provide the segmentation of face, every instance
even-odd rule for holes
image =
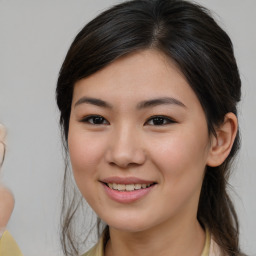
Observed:
[[[209,156],[209,138],[205,114],[195,94],[181,73],[172,62],[159,52],[151,50],[144,50],[121,58],[87,78],[81,80],[75,83],[69,127],[68,142],[73,172],[77,185],[84,197],[100,218],[113,228],[121,230],[133,232],[146,230],[180,220],[196,219],[197,207],[206,164]]]

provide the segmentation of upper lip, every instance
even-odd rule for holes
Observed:
[[[106,183],[124,184],[126,185],[129,184],[149,184],[156,183],[155,181],[149,180],[145,180],[140,178],[134,177],[123,177],[113,176],[115,177],[110,177],[102,179],[101,182]]]

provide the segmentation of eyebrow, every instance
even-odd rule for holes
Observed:
[[[187,107],[182,102],[172,97],[162,97],[160,98],[159,98],[148,100],[141,102],[137,105],[137,109],[141,109],[151,107],[157,106],[159,105],[172,104],[183,107]]]
[[[81,104],[85,103],[95,105],[101,107],[108,108],[112,108],[112,105],[100,99],[87,97],[83,97],[81,98],[75,103],[74,107],[75,107]]]
[[[159,105],[172,104],[183,107],[187,107],[180,101],[172,97],[160,97],[162,98],[157,98],[143,101],[137,104],[136,108],[140,110],[141,109],[157,106]],[[112,108],[114,107],[110,104],[100,99],[87,97],[82,97],[75,103],[74,107],[86,103],[86,104],[90,104],[105,108]]]

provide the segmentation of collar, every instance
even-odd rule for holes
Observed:
[[[104,231],[99,240],[97,244],[91,249],[86,253],[81,256],[104,256],[104,248],[107,241],[107,237]],[[201,256],[210,256],[213,254],[210,254],[210,245],[213,243],[210,241],[214,241],[211,239],[211,235],[208,228],[206,228],[205,231],[206,235],[204,248],[202,253]]]

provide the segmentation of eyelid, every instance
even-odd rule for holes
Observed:
[[[156,126],[163,126],[165,125],[177,123],[178,122],[174,120],[174,119],[167,116],[161,115],[153,115],[155,116],[151,116],[150,119],[149,117],[145,123],[146,124],[150,121],[154,119],[155,118],[161,118],[168,121],[167,122],[167,123],[160,125],[149,124],[149,125]]]
[[[97,126],[104,125],[108,125],[109,123],[106,118],[102,117],[104,116],[93,114],[95,115],[91,114],[93,115],[88,115],[82,118],[81,118],[80,122],[84,123],[88,123],[88,124]],[[92,118],[100,118],[104,119],[104,122],[105,123],[100,124],[95,124],[91,122],[88,121]],[[105,121],[107,122],[106,124]]]
[[[174,119],[164,115],[156,115],[152,116],[146,120],[145,125],[158,126],[164,126],[169,124],[178,123]],[[92,114],[90,115],[88,115],[80,119],[80,122],[85,123],[89,123],[87,124],[98,126],[103,125],[107,125],[111,124],[107,121],[107,119],[100,115]],[[163,119],[165,123],[161,124],[150,124],[148,123],[154,119],[155,118],[159,118]],[[99,124],[88,121],[93,118],[102,118],[104,122]]]

